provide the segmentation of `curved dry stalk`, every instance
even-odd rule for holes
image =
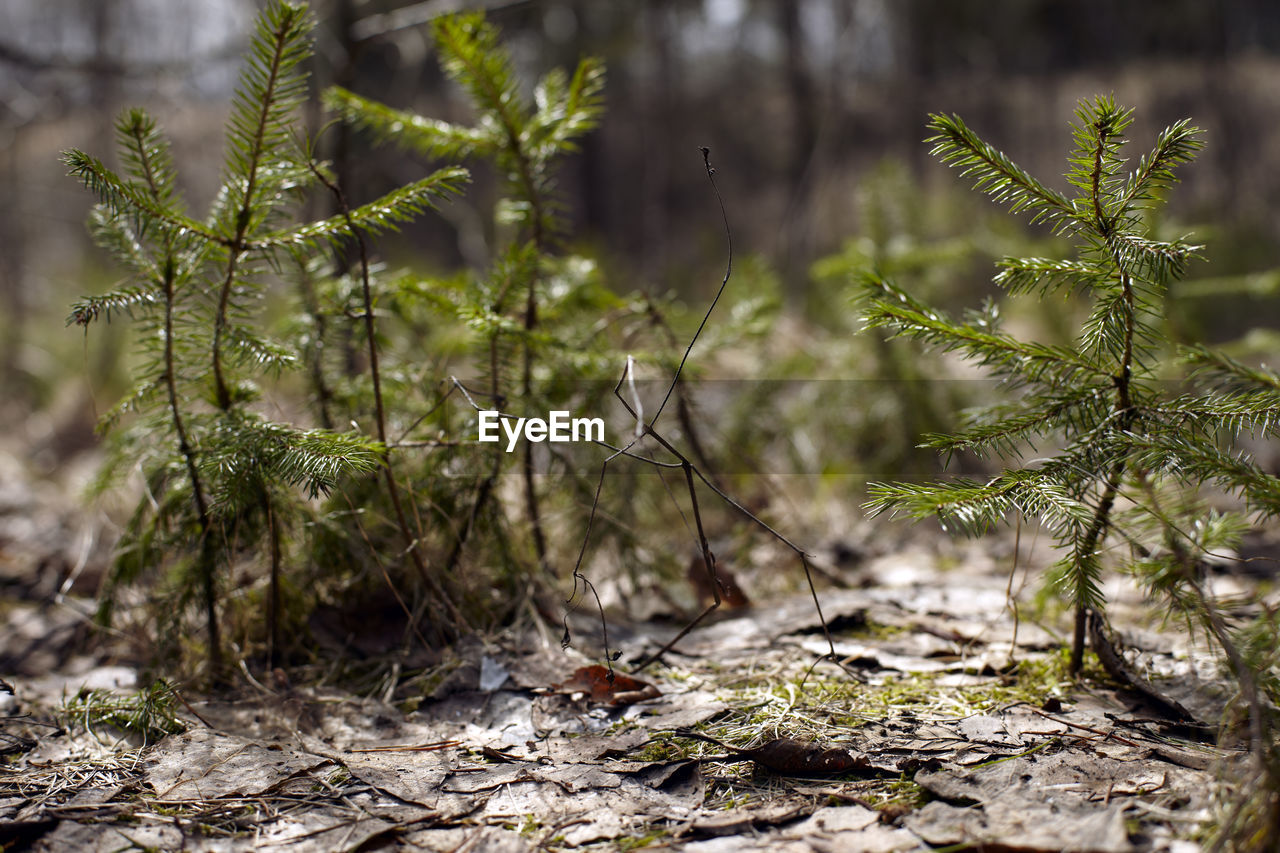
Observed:
[[[731,277],[733,258],[732,234],[723,200],[715,181],[715,168],[711,165],[709,148],[702,148],[705,169],[719,206],[724,224],[728,251],[725,272],[718,290],[686,348],[661,404],[647,422],[635,386],[634,361],[629,355],[612,393],[636,423],[634,437],[620,448],[599,439],[592,442],[613,452],[602,462],[584,535],[572,572],[573,588],[567,600],[562,644],[567,647],[573,639],[566,619],[580,597],[589,592],[595,600],[602,627],[603,653],[612,674],[612,665],[622,654],[609,643],[607,620],[595,586],[581,571],[598,510],[609,465],[620,457],[628,457],[659,468],[679,469],[684,477],[693,513],[696,539],[714,600],[681,629],[671,640],[637,664],[633,671],[641,671],[660,659],[691,631],[721,606],[723,582],[716,569],[717,563],[705,532],[697,491],[697,480],[735,510],[795,553],[799,558],[830,651],[823,657],[840,663],[817,594],[807,552],[732,498],[656,429],[658,420],[678,386],[684,368],[698,339],[705,328]],[[673,457],[673,462],[650,458],[632,451],[648,436]],[[466,387],[455,377],[451,377],[452,384],[476,411],[483,411]],[[513,419],[517,416],[498,411],[498,418]],[[624,384],[631,395],[630,401],[623,393]]]
[[[713,597],[713,602],[698,614],[661,648],[637,664],[634,671],[641,671],[657,661],[706,618],[720,607],[723,583],[716,570],[716,558],[709,545],[702,522],[694,476],[724,501],[798,555],[829,647],[830,659],[838,660],[816,591],[807,553],[729,496],[656,430],[658,420],[677,387],[686,364],[698,339],[705,328],[732,275],[733,255],[732,233],[723,199],[715,180],[715,169],[711,164],[709,148],[701,147],[704,167],[721,213],[726,238],[727,254],[725,271],[719,288],[687,346],[664,397],[654,414],[646,423],[634,385],[634,362],[629,356],[623,372],[612,393],[636,422],[636,438],[604,461],[579,555],[573,571],[575,598],[580,581],[594,594],[594,588],[580,571],[598,506],[605,473],[610,462],[619,455],[626,455],[662,467],[680,468],[684,475],[693,512],[699,548]],[[646,436],[651,437],[678,461],[674,463],[664,463],[631,453],[631,449]],[[610,663],[619,656],[610,649],[606,632],[604,638],[605,657]],[[630,403],[622,394],[623,383],[628,383],[633,399]],[[565,643],[570,640],[566,623]]]

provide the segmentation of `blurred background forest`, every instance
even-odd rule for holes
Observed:
[[[920,533],[884,534],[863,517],[869,481],[928,477],[944,465],[920,436],[951,431],[961,410],[1004,390],[972,364],[864,329],[857,297],[870,270],[927,304],[989,329],[1003,321],[1013,337],[1072,348],[1094,293],[1006,297],[991,281],[1000,257],[1067,258],[1077,247],[989,202],[929,151],[929,114],[950,114],[1051,188],[1061,189],[1076,105],[1101,94],[1135,111],[1127,154],[1136,161],[1164,128],[1184,118],[1203,129],[1204,151],[1177,174],[1182,184],[1129,222],[1158,246],[1187,234],[1205,249],[1151,320],[1151,378],[1182,380],[1173,345],[1205,342],[1251,365],[1280,353],[1280,4],[1250,0],[562,0],[311,0],[315,26],[305,116],[234,94],[260,0],[0,0],[0,591],[43,604],[83,594],[77,609],[27,606],[0,628],[25,640],[0,642],[0,671],[54,671],[96,608],[134,657],[161,666],[208,656],[207,677],[221,678],[224,649],[274,675],[276,662],[313,664],[307,679],[331,676],[317,648],[360,658],[360,692],[404,697],[449,670],[438,648],[472,630],[561,622],[590,591],[599,612],[682,622],[741,581],[738,605],[821,583],[852,584],[846,571]],[[269,173],[270,198],[214,213],[223,236],[200,235],[190,221],[112,211],[123,248],[164,236],[143,293],[88,235],[97,163],[71,177],[59,153],[78,148],[118,169],[116,117],[141,105],[164,127],[188,210],[205,210]],[[374,141],[358,115],[345,124],[320,104],[334,87],[452,126],[473,181],[433,212],[426,194],[399,233],[377,234],[373,272],[339,225],[324,239],[247,243],[248,223],[346,217],[444,165]],[[622,459],[606,486],[599,447],[524,446],[519,457],[475,441],[475,415],[449,377],[517,417],[561,410],[608,417],[607,436],[641,435],[608,394],[631,356],[667,438],[687,452],[683,474]],[[1080,553],[1093,560],[1128,457],[1083,491],[1099,505]],[[279,142],[294,130],[346,192],[291,196],[315,162]],[[174,292],[174,233],[229,257],[211,279],[204,254]],[[1121,368],[1096,371],[1127,435],[1132,322]],[[595,127],[594,71],[556,85],[587,54],[604,61],[603,114]],[[94,424],[121,399],[137,405],[104,449]],[[965,450],[944,464],[981,484],[997,463]],[[1230,449],[1254,452],[1269,488],[1279,452],[1246,435]],[[253,158],[223,140],[227,118],[258,130]],[[726,275],[725,219],[732,228],[733,276],[704,333],[699,323]],[[479,17],[444,38],[460,10],[482,10],[501,35],[486,46]],[[116,484],[132,490],[134,507],[86,500]],[[328,479],[289,474],[294,458],[336,470]],[[544,169],[553,170],[560,209],[544,217]],[[1264,665],[1274,668],[1274,623],[1260,618]],[[1051,427],[1025,432],[1038,455],[1062,435]],[[679,387],[666,385],[694,337],[698,342]],[[223,315],[232,291],[244,302],[227,337]],[[230,386],[220,372],[223,351],[240,352]],[[987,548],[1019,565],[1021,516],[1011,549]],[[1235,480],[1210,499],[1238,509]],[[135,309],[141,322],[88,323]],[[1085,608],[1077,599],[1077,648],[1082,651]],[[507,54],[527,98],[513,95]],[[699,148],[716,168],[712,190]]]
[[[702,0],[473,2],[378,0],[319,0],[314,89],[336,84],[419,114],[466,121],[466,101],[441,72],[424,22],[458,8],[487,8],[528,79],[592,53],[607,62],[606,117],[560,174],[573,249],[598,258],[610,288],[678,295],[699,310],[720,280],[724,250],[721,224],[703,175],[699,146],[710,146],[740,257],[754,256],[738,288],[774,288],[788,315],[828,325],[848,304],[823,289],[823,273],[840,274],[839,253],[880,262],[905,240],[939,257],[931,294],[951,306],[968,306],[990,291],[991,259],[1009,246],[1011,223],[930,158],[923,136],[928,112],[955,113],[1035,175],[1060,174],[1072,109],[1079,98],[1107,92],[1137,111],[1132,136],[1142,149],[1161,127],[1186,116],[1206,130],[1207,147],[1171,200],[1169,230],[1193,231],[1208,257],[1175,294],[1185,335],[1223,342],[1280,322],[1271,268],[1280,264],[1280,8],[1261,0],[1178,0],[1154,5],[1086,0]],[[83,222],[93,199],[66,175],[57,152],[76,145],[112,163],[112,120],[124,106],[145,105],[170,133],[188,198],[201,208],[217,184],[222,126],[256,2],[242,0],[9,0],[0,5],[0,284],[4,419],[37,445],[46,469],[92,441],[92,418],[112,401],[108,390],[123,346],[119,338],[62,328],[69,301],[104,289],[118,274],[90,244]],[[490,211],[498,183],[481,169],[467,197],[379,244],[387,260],[431,272],[485,265],[496,237]],[[319,142],[357,203],[422,175],[423,164],[334,125]],[[317,131],[330,120],[316,105],[309,124]]]

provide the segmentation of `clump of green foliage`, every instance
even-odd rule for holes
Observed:
[[[107,691],[82,688],[73,696],[64,701],[61,711],[67,725],[81,725],[93,734],[97,728],[105,726],[141,740],[140,746],[151,744],[169,735],[184,732],[187,727],[176,715],[178,699],[171,685],[163,680],[157,680],[149,687],[130,695],[121,695]]]
[[[326,103],[346,120],[378,139],[432,158],[490,161],[504,182],[504,195],[497,208],[497,222],[511,234],[486,277],[453,287],[419,287],[417,296],[434,296],[434,310],[466,323],[479,347],[481,383],[495,407],[511,399],[533,408],[541,395],[535,394],[535,373],[554,380],[556,370],[537,364],[547,360],[563,370],[565,358],[572,352],[593,351],[587,341],[542,332],[548,321],[559,319],[564,309],[615,309],[585,260],[556,257],[556,240],[565,230],[554,191],[555,164],[576,147],[575,140],[596,126],[602,108],[603,66],[596,58],[584,58],[571,76],[555,68],[538,83],[532,104],[523,93],[510,56],[495,29],[480,14],[437,18],[431,27],[445,72],[466,92],[477,115],[474,126],[454,124],[394,109],[338,87],[326,93]],[[536,481],[533,444],[524,442],[521,470],[526,512],[537,563],[545,568],[548,549]],[[501,468],[500,457],[494,456],[493,467],[481,479],[471,508],[446,562],[455,565],[479,518],[487,514]],[[588,304],[566,305],[552,294],[555,289],[577,300],[588,299]],[[412,301],[408,286],[401,295]]]
[[[926,444],[949,455],[970,452],[994,458],[1008,465],[991,479],[872,484],[870,510],[936,517],[946,526],[978,535],[1012,514],[1036,520],[1053,535],[1063,555],[1053,570],[1054,580],[1076,611],[1070,670],[1080,670],[1089,618],[1106,615],[1101,580],[1108,564],[1130,570],[1164,606],[1216,641],[1239,684],[1258,795],[1234,810],[1228,836],[1245,849],[1266,849],[1275,842],[1280,770],[1276,733],[1277,674],[1272,617],[1233,629],[1204,585],[1206,559],[1233,546],[1251,522],[1280,514],[1280,482],[1231,443],[1242,432],[1274,438],[1280,430],[1280,377],[1269,371],[1248,367],[1200,345],[1170,350],[1160,328],[1168,285],[1182,276],[1201,248],[1183,240],[1157,240],[1148,222],[1175,181],[1175,169],[1192,160],[1201,146],[1199,130],[1182,120],[1160,133],[1152,150],[1130,167],[1123,154],[1132,112],[1101,96],[1078,106],[1067,175],[1073,196],[1049,188],[977,136],[957,116],[932,116],[934,152],[995,200],[1075,241],[1074,258],[1003,258],[995,282],[1011,295],[1081,294],[1092,307],[1071,345],[1046,345],[1005,332],[995,303],[957,320],[913,297],[875,269],[866,274],[864,322],[963,356],[1007,383],[1017,401],[972,411],[958,433],[927,436]],[[1205,492],[1212,489],[1240,497],[1244,512],[1221,512],[1209,506]],[[1189,384],[1168,381],[1189,372]]]
[[[605,415],[618,410],[610,394],[627,355],[648,366],[674,370],[682,350],[671,320],[680,314],[669,300],[615,293],[606,286],[596,261],[574,248],[554,180],[558,169],[602,116],[604,69],[598,58],[586,57],[571,71],[550,69],[528,91],[496,29],[477,14],[436,18],[430,28],[445,73],[467,97],[474,115],[468,123],[450,123],[389,106],[338,87],[325,92],[325,104],[367,137],[429,161],[457,159],[493,170],[501,191],[491,213],[496,247],[488,267],[451,277],[400,276],[384,306],[388,315],[414,327],[454,331],[426,337],[437,376],[457,376],[474,403],[522,417],[558,410]],[[584,523],[596,486],[591,476],[601,457],[560,445],[523,443],[517,454],[463,440],[449,453],[421,453],[413,469],[419,502],[438,523],[424,533],[446,574],[469,562],[504,568],[485,574],[486,585],[470,590],[471,610],[491,621],[523,605],[567,556],[557,542],[572,542]],[[639,517],[670,516],[668,492],[650,477],[608,521],[606,537],[629,556],[617,562],[636,572],[656,566],[685,565],[684,551],[665,543],[638,555]],[[403,412],[415,436],[475,434],[475,415],[453,387],[437,383]],[[743,334],[756,318],[743,314],[719,328],[721,345]],[[682,388],[673,402],[684,433],[696,439],[696,429]],[[400,400],[411,400],[416,389],[406,384]],[[518,488],[501,488],[507,477],[518,477]]]
[[[188,213],[165,139],[150,115],[132,109],[119,122],[120,173],[78,150],[64,155],[74,175],[101,198],[90,228],[130,273],[123,286],[74,305],[71,321],[84,327],[125,314],[138,328],[137,388],[105,420],[113,444],[103,488],[138,470],[146,481],[100,598],[105,621],[127,588],[148,588],[165,655],[201,650],[186,627],[195,610],[203,611],[210,674],[224,673],[223,648],[266,645],[269,666],[280,661],[284,634],[306,631],[298,610],[325,598],[353,604],[391,592],[406,617],[405,641],[445,642],[465,630],[504,623],[544,587],[560,530],[579,530],[594,490],[580,451],[525,442],[522,455],[475,443],[475,414],[450,376],[492,408],[523,415],[604,410],[624,353],[664,366],[679,356],[667,301],[611,292],[594,260],[571,251],[555,186],[556,168],[600,118],[604,69],[597,59],[584,59],[571,74],[552,69],[528,95],[496,30],[479,15],[439,17],[431,27],[445,69],[474,108],[473,124],[452,124],[392,109],[339,89],[325,99],[343,118],[375,137],[436,160],[421,179],[355,206],[328,166],[317,161],[301,127],[312,22],[304,5],[276,0],[261,13],[228,125],[223,184],[203,220]],[[485,268],[435,276],[385,269],[374,258],[369,240],[460,192],[469,175],[454,160],[492,165],[504,191],[493,212],[498,245]],[[662,497],[632,501],[610,520],[614,542],[634,548],[636,518]],[[300,222],[304,200],[327,200],[332,216]],[[308,412],[315,423],[276,423],[264,411]],[[265,598],[266,620],[245,618]],[[683,398],[678,399],[682,425],[693,432]],[[519,490],[503,486],[508,473],[520,477]],[[671,563],[658,548],[648,560]]]
[[[74,306],[70,321],[83,326],[124,313],[140,326],[137,386],[102,422],[113,434],[113,460],[103,480],[135,468],[143,473],[146,490],[125,530],[104,591],[102,618],[107,619],[118,588],[149,577],[163,590],[157,613],[177,637],[190,602],[198,600],[205,614],[210,675],[221,673],[220,605],[222,577],[233,560],[263,553],[271,568],[270,625],[276,625],[286,525],[309,512],[312,500],[347,478],[386,465],[383,444],[364,435],[271,422],[255,406],[262,394],[259,377],[295,369],[301,361],[289,342],[272,338],[261,320],[274,271],[316,250],[342,244],[356,234],[377,233],[419,214],[440,197],[459,190],[465,172],[446,168],[358,209],[316,222],[296,222],[302,192],[325,176],[297,141],[297,114],[306,97],[311,21],[304,5],[273,1],[260,14],[229,118],[221,187],[205,218],[193,218],[181,196],[169,147],[154,120],[142,110],[128,110],[117,123],[117,143],[124,168],[121,175],[83,151],[71,150],[63,155],[73,174],[101,199],[89,222],[94,236],[129,272],[125,283],[109,293],[86,298]]]

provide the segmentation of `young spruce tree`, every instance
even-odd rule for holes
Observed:
[[[231,560],[259,554],[269,562],[268,634],[272,657],[279,653],[279,590],[285,523],[345,476],[376,469],[383,460],[383,445],[367,436],[272,422],[261,415],[259,376],[295,368],[300,361],[288,342],[270,339],[262,321],[265,296],[284,259],[345,242],[358,232],[378,233],[421,213],[437,198],[457,190],[466,172],[446,168],[346,214],[315,222],[295,222],[300,196],[323,172],[299,146],[298,110],[309,92],[304,67],[311,54],[311,18],[304,4],[272,0],[259,16],[229,117],[221,186],[205,218],[193,218],[182,199],[168,145],[151,116],[134,108],[117,123],[117,142],[124,169],[121,175],[79,149],[63,154],[72,174],[101,199],[89,222],[94,236],[129,271],[125,284],[75,304],[69,321],[85,326],[124,313],[137,323],[140,355],[136,388],[102,422],[107,428],[129,419],[128,429],[114,429],[113,473],[139,468],[146,478],[144,495],[125,530],[103,594],[102,618],[108,618],[117,588],[144,579],[159,581],[162,592],[159,610],[177,636],[187,604],[197,600],[204,612],[210,677],[221,675],[220,576]]]
[[[578,315],[587,309],[635,311],[598,287],[594,293],[578,285],[585,259],[557,257],[564,226],[554,187],[555,166],[576,147],[575,140],[595,127],[602,109],[603,65],[597,58],[583,58],[571,75],[558,68],[543,76],[528,99],[497,29],[477,14],[438,17],[431,27],[445,73],[466,92],[477,118],[471,126],[441,121],[398,110],[337,87],[326,92],[325,102],[347,121],[376,138],[430,158],[489,160],[503,180],[504,196],[497,207],[497,224],[513,234],[486,276],[440,307],[464,320],[483,342],[478,364],[486,385],[483,391],[495,405],[516,402],[529,411],[565,408],[564,401],[542,406],[535,378],[544,386],[566,377],[551,366],[601,349],[590,337],[576,342],[562,330],[554,336],[543,332],[545,316],[559,313],[548,290],[552,279],[576,284],[567,291],[578,303],[560,307]],[[524,441],[521,462],[525,510],[537,563],[546,568],[548,547],[535,475],[534,446]],[[486,513],[502,463],[498,454],[493,468],[483,476],[445,564],[451,571],[477,520]]]
[[[949,454],[966,451],[999,457],[1010,465],[987,481],[962,479],[926,484],[872,484],[870,510],[938,517],[944,525],[977,535],[1014,513],[1038,520],[1054,537],[1063,555],[1055,568],[1056,581],[1076,611],[1070,668],[1080,670],[1087,634],[1107,650],[1101,581],[1106,563],[1129,569],[1164,606],[1216,642],[1240,688],[1240,720],[1226,719],[1227,730],[1245,730],[1252,760],[1240,787],[1247,794],[1228,806],[1218,845],[1251,850],[1274,849],[1280,810],[1280,757],[1276,737],[1276,709],[1280,694],[1275,614],[1265,607],[1253,621],[1227,617],[1205,584],[1205,559],[1232,547],[1251,522],[1280,515],[1280,482],[1232,444],[1241,433],[1274,438],[1280,433],[1280,377],[1269,371],[1247,367],[1200,345],[1169,352],[1161,331],[1165,294],[1202,247],[1153,236],[1148,219],[1175,182],[1175,168],[1192,160],[1201,145],[1198,130],[1182,120],[1160,133],[1153,148],[1130,168],[1122,153],[1132,113],[1103,96],[1078,106],[1067,180],[1075,192],[1068,196],[1049,188],[974,134],[957,116],[932,116],[934,152],[994,199],[1076,241],[1078,253],[1069,259],[1004,258],[994,281],[1010,294],[1083,294],[1091,308],[1072,346],[1048,346],[1003,332],[994,303],[958,321],[920,302],[874,271],[866,275],[864,321],[963,356],[1007,382],[1017,401],[971,413],[961,432],[927,437],[926,444]],[[1244,513],[1222,512],[1206,507],[1206,488],[1242,498]],[[1179,366],[1191,368],[1187,383],[1170,381]]]

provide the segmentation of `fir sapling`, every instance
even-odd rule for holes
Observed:
[[[1079,104],[1074,125],[1067,196],[1046,186],[978,137],[957,116],[932,116],[934,152],[995,200],[1076,242],[1073,258],[1004,258],[994,281],[1010,295],[1082,295],[1089,309],[1070,346],[1047,345],[1005,332],[994,304],[959,321],[923,303],[874,270],[865,273],[864,322],[964,357],[1004,381],[1017,400],[970,413],[960,432],[925,437],[925,444],[949,455],[969,451],[1005,464],[993,477],[925,483],[875,483],[870,487],[869,510],[937,518],[947,527],[978,535],[1013,515],[1036,520],[1051,533],[1062,556],[1052,570],[1054,582],[1075,610],[1070,669],[1079,672],[1088,633],[1103,662],[1117,660],[1108,634],[1102,582],[1108,566],[1130,572],[1161,609],[1213,641],[1240,688],[1239,719],[1224,719],[1225,731],[1245,730],[1252,758],[1240,786],[1252,792],[1228,808],[1218,848],[1267,849],[1274,843],[1280,781],[1275,712],[1279,695],[1273,612],[1226,614],[1206,582],[1207,561],[1230,553],[1245,529],[1280,514],[1280,480],[1265,470],[1235,441],[1243,435],[1274,439],[1280,432],[1280,380],[1272,371],[1243,365],[1204,345],[1170,348],[1161,327],[1169,284],[1181,277],[1201,248],[1183,239],[1162,240],[1149,225],[1175,181],[1175,168],[1191,161],[1201,146],[1199,130],[1182,120],[1160,132],[1152,149],[1131,166],[1122,155],[1133,114],[1105,96]],[[1210,496],[1234,496],[1239,510],[1230,513],[1209,505]]]
[[[318,172],[299,145],[299,111],[308,93],[305,66],[311,55],[311,17],[305,5],[272,0],[259,15],[229,117],[221,186],[205,218],[193,218],[178,190],[178,173],[157,123],[142,110],[127,110],[116,126],[123,174],[78,149],[63,154],[72,174],[100,198],[89,222],[94,237],[129,272],[126,282],[109,293],[88,297],[73,306],[70,322],[85,326],[123,313],[140,326],[138,375],[135,389],[104,419],[103,427],[116,427],[105,479],[133,468],[142,472],[147,490],[126,528],[104,590],[101,616],[108,618],[119,587],[147,579],[160,590],[159,612],[179,637],[185,606],[196,599],[204,612],[210,677],[223,674],[219,574],[232,559],[265,549],[270,567],[269,634],[272,657],[277,654],[283,524],[313,497],[334,487],[343,477],[373,470],[384,456],[383,444],[364,435],[271,422],[260,413],[261,377],[295,369],[300,362],[290,342],[273,339],[262,317],[269,286],[286,261],[343,243],[357,233],[379,233],[413,217],[460,186],[466,172],[447,168],[342,215],[314,222],[296,223],[297,203]]]

